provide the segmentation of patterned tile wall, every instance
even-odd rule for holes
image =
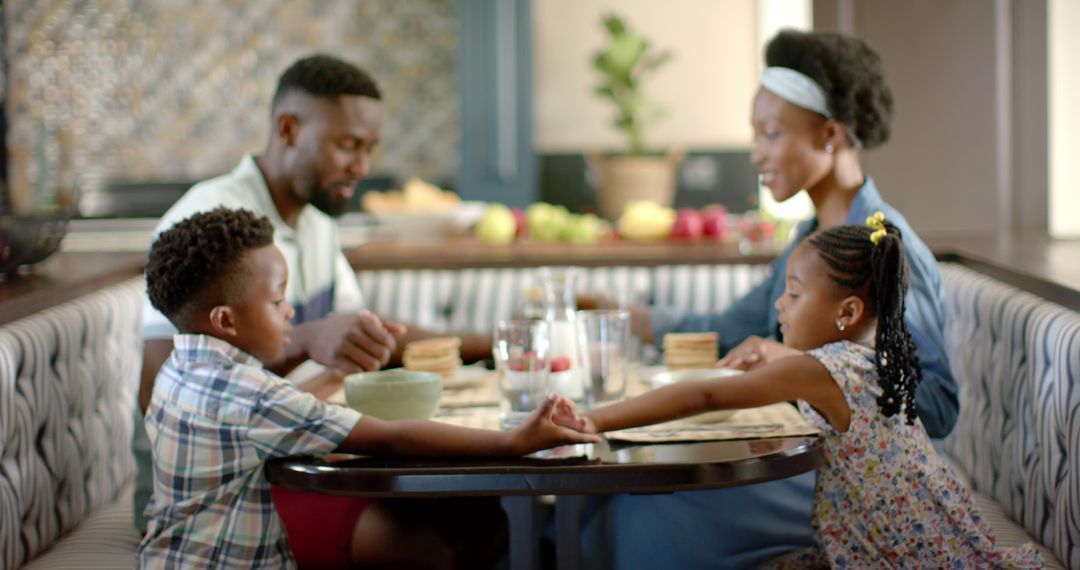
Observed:
[[[10,79],[7,104],[10,183],[16,209],[41,208],[70,203],[72,187],[83,193],[97,191],[111,181],[197,180],[229,170],[243,153],[262,150],[268,127],[269,103],[278,74],[294,59],[315,51],[328,52],[357,63],[373,74],[384,95],[384,122],[381,151],[376,158],[375,173],[440,179],[454,176],[458,162],[458,95],[455,70],[457,31],[453,0],[364,0],[360,1],[216,0],[195,3],[182,0],[9,0],[3,4],[5,52]]]

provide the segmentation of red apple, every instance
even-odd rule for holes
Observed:
[[[571,361],[569,357],[565,356],[559,356],[561,357],[556,357],[551,360],[551,372],[561,372],[570,369],[571,365]]]
[[[703,218],[697,211],[687,208],[677,210],[675,221],[671,231],[671,237],[675,239],[686,240],[693,240],[698,239],[703,235],[704,227]]]
[[[718,204],[711,205],[703,209],[701,215],[703,219],[703,226],[704,235],[712,239],[719,241],[725,237],[728,229],[728,212],[724,206]]]
[[[511,356],[508,363],[509,368],[513,371],[520,372],[535,370],[537,366],[538,360],[537,355],[535,351],[528,351],[521,355]]]
[[[521,238],[527,235],[527,219],[524,211],[520,208],[512,208],[511,212],[516,223],[516,237]]]

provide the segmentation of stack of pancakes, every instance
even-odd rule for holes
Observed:
[[[713,368],[718,360],[718,333],[712,332],[703,333],[669,333],[665,335],[663,341],[665,366],[671,370]]]
[[[434,372],[439,374],[446,380],[454,378],[462,363],[460,352],[461,338],[456,337],[438,337],[425,339],[412,342],[405,346],[402,360],[405,368],[409,370]]]

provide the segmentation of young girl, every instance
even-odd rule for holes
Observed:
[[[774,560],[777,567],[878,567],[935,568],[1041,567],[1043,563],[1031,543],[1014,549],[997,548],[989,527],[976,510],[970,496],[936,454],[916,413],[914,395],[922,375],[911,336],[903,320],[908,274],[900,232],[878,212],[863,225],[842,225],[818,232],[799,245],[788,260],[785,292],[776,302],[783,341],[791,355],[738,376],[673,384],[634,399],[594,410],[580,421],[585,432],[603,432],[676,419],[714,409],[751,407],[796,400],[802,415],[822,430],[826,461],[818,472],[812,515],[815,546]]]

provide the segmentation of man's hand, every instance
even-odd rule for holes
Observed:
[[[386,365],[397,345],[396,338],[406,333],[406,327],[398,323],[390,321],[381,321],[377,316],[365,310],[354,314],[343,314],[331,315],[321,320],[300,326],[312,329],[303,332],[307,336],[305,347],[309,358],[341,373],[378,370]]]
[[[594,434],[584,433],[576,428],[576,426],[584,427],[574,411],[574,404],[562,396],[552,393],[511,435],[513,454],[522,455],[557,446],[578,443],[600,443],[600,437]],[[571,424],[576,424],[574,428],[555,422],[556,415],[561,421]]]
[[[727,353],[715,366],[722,368],[733,368],[743,370],[752,370],[765,365],[780,358],[793,355],[802,354],[802,351],[791,348],[775,341],[755,336],[751,336]]]

